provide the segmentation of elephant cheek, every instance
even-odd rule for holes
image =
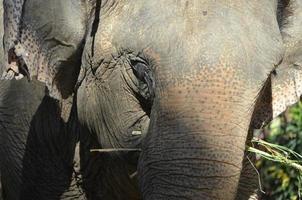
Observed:
[[[231,97],[223,94],[231,91],[212,88],[208,90],[203,87],[193,87],[190,82],[185,87],[175,86],[167,88],[157,93],[151,116],[149,131],[146,138],[140,160],[139,166],[140,184],[143,195],[146,199],[168,199],[176,197],[180,199],[222,199],[226,200],[235,198],[238,187],[244,154],[245,144],[249,122],[249,115],[251,115],[248,110],[243,111],[241,105],[236,105]]]

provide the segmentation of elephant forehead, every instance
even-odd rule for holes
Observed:
[[[137,2],[129,1],[125,1],[109,11],[100,14],[100,23],[98,32],[96,34],[95,47],[98,47],[95,52],[97,58],[109,56],[122,49],[129,49],[133,51],[152,51],[156,62],[168,67],[178,68],[185,73],[188,69],[183,65],[192,66],[198,66],[201,68],[207,64],[214,65],[224,62],[231,65],[235,63],[246,71],[253,75],[262,74],[266,76],[279,61],[282,56],[283,51],[282,40],[276,19],[275,6],[276,1],[256,1],[247,5],[239,1],[216,2],[200,1],[143,1]]]

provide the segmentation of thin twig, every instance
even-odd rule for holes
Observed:
[[[98,152],[102,153],[113,152],[130,152],[137,151],[141,151],[141,149],[131,148],[109,148],[107,149],[91,149],[90,152]]]
[[[132,179],[136,176],[137,176],[138,172],[139,171],[135,171],[135,172],[128,176]]]
[[[259,172],[256,167],[255,167],[253,163],[248,156],[246,156],[248,160],[256,172],[258,176],[258,180],[261,194],[262,193],[265,194],[265,191],[262,189],[261,176]]]

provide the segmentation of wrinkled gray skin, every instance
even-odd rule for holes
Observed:
[[[24,72],[24,66],[17,65],[26,61],[31,80],[30,84],[26,79],[18,80],[4,80],[0,82],[0,166],[1,180],[3,187],[3,195],[5,200],[82,199],[86,199],[85,192],[90,199],[102,198],[107,199],[137,199],[139,195],[135,178],[129,178],[128,171],[132,174],[136,171],[138,153],[124,154],[122,160],[119,155],[100,156],[89,152],[91,148],[100,148],[97,140],[90,136],[86,127],[81,128],[77,122],[76,107],[71,108],[74,104],[72,94],[74,85],[77,79],[80,68],[80,62],[87,22],[90,15],[90,6],[84,2],[70,1],[35,1],[27,0],[25,5],[21,5],[21,1],[4,1],[5,12],[4,19],[5,24],[4,37],[4,67],[0,67],[4,74],[3,79],[11,79],[10,72],[17,78]],[[80,138],[82,142],[81,160],[83,180],[74,171],[79,172],[79,155],[79,151],[75,147]],[[20,6],[24,10],[22,23],[29,25],[21,29],[18,11]],[[45,63],[56,65],[55,74],[47,70]],[[32,63],[38,63],[41,68],[36,75],[32,70]],[[35,80],[43,81],[52,80],[47,85],[51,90],[45,89],[44,85]],[[11,7],[15,8],[12,17],[10,11]],[[31,30],[40,30],[32,34]],[[116,172],[124,172],[120,176]],[[98,192],[100,185],[102,190]],[[73,15],[78,19],[75,21]],[[12,23],[16,19],[16,24]],[[14,33],[19,31],[19,35]],[[127,159],[126,164],[123,159]],[[35,36],[35,40],[31,39]]]
[[[9,81],[1,80],[0,83],[0,170],[2,186],[2,191],[0,195],[0,200],[3,192],[3,200],[24,200],[85,199],[83,191],[78,184],[77,178],[75,172],[77,169],[74,163],[77,162],[79,155],[75,153],[75,147],[79,137],[79,129],[74,121],[76,120],[76,110],[69,108],[73,105],[71,100],[59,101],[49,97],[46,93],[45,85],[35,80],[29,83],[25,78],[19,81],[13,80]],[[1,72],[7,69],[2,68],[3,51],[1,46]],[[1,1],[1,20],[2,18],[2,0]],[[2,24],[1,25],[1,36],[3,35]],[[58,13],[56,17],[62,17],[63,11],[61,16]],[[64,52],[61,52],[61,56],[64,57]],[[47,7],[51,10],[51,5]]]
[[[210,1],[161,0],[87,1],[87,9],[80,9],[72,12],[55,1],[54,5],[49,1],[27,0],[11,24],[6,23],[4,41],[7,58],[5,79],[27,75],[45,83],[48,88],[50,96],[62,102],[72,94],[75,88],[77,111],[81,123],[80,138],[81,171],[83,176],[83,183],[88,199],[138,199],[133,177],[136,155],[128,153],[115,154],[111,153],[94,154],[88,153],[90,148],[142,148],[138,164],[138,179],[142,198],[146,200],[169,199],[251,199],[257,188],[257,177],[251,166],[246,160],[245,147],[254,129],[259,128],[281,112],[289,105],[297,101],[302,92],[301,68],[302,64],[302,2],[298,0]],[[82,27],[85,34],[85,45],[82,53],[81,42],[83,38],[76,34]],[[79,19],[86,20],[86,26],[72,26]],[[21,35],[9,34],[10,29],[17,29]],[[73,1],[72,5],[83,5],[85,1]],[[26,26],[20,26],[19,13]],[[82,62],[77,62],[78,54],[82,54]],[[78,64],[82,65],[80,74]],[[56,23],[47,23],[53,19]],[[11,18],[6,15],[6,22]],[[65,6],[72,1],[67,0]]]

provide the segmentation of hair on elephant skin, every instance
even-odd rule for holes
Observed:
[[[1,91],[0,124],[13,127],[1,132],[2,137],[17,136],[25,137],[22,149],[22,156],[15,152],[11,155],[16,155],[15,166],[22,166],[21,177],[30,180],[22,192],[38,195],[31,199],[53,195],[55,199],[68,198],[70,185],[72,194],[78,195],[79,191],[73,188],[73,172],[74,152],[78,152],[80,159],[81,188],[88,199],[142,199],[146,200],[207,199],[227,200],[240,199],[257,199],[258,186],[257,175],[249,161],[254,159],[244,151],[254,129],[258,129],[281,113],[289,106],[298,101],[302,92],[301,68],[302,64],[302,0],[257,0],[251,1],[163,0],[104,0],[65,0],[44,1],[34,0],[4,0],[4,79],[11,80],[2,85],[7,88]],[[5,195],[12,194],[8,187],[10,179],[8,175],[14,172],[10,157],[6,156],[7,160],[1,163],[1,173]],[[54,185],[30,192],[37,183]],[[48,174],[47,183],[40,174]],[[90,152],[91,149],[100,149],[101,153]],[[27,83],[25,79],[41,81]],[[64,171],[66,166],[70,166],[69,171]],[[76,149],[78,140],[81,145]],[[29,163],[36,163],[35,168]],[[9,145],[3,149],[11,149]]]

